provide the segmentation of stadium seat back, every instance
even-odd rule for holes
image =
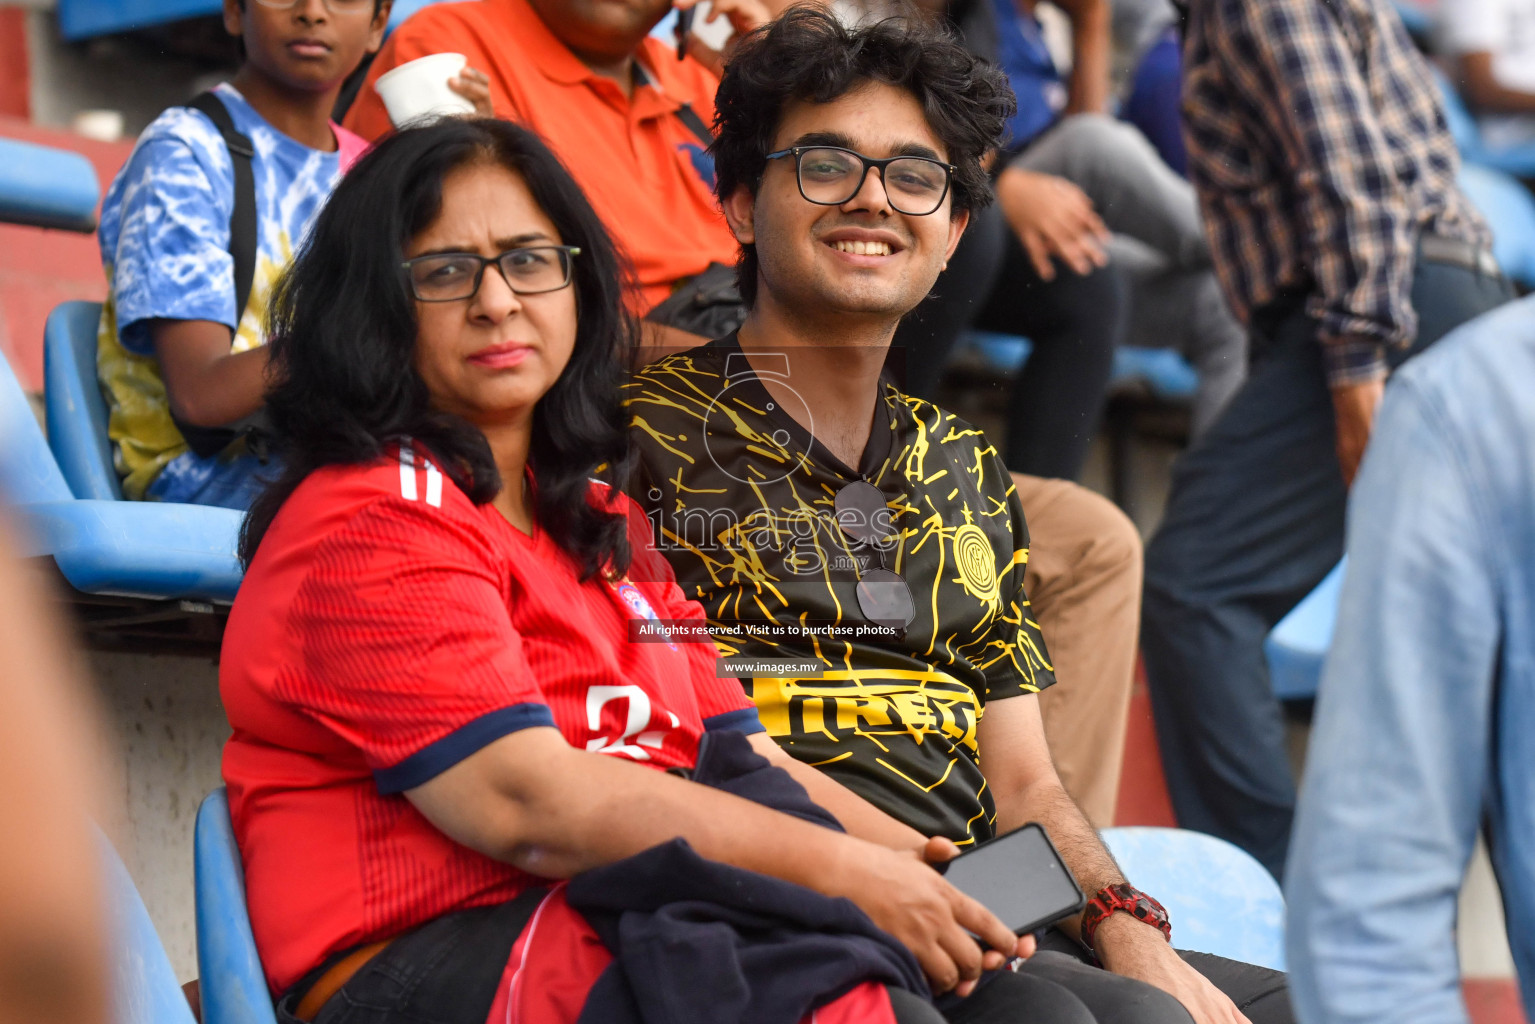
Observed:
[[[1396,0],[1392,5],[1408,32],[1416,42],[1429,43],[1433,41],[1435,27],[1434,16],[1431,6],[1420,3],[1419,0]]]
[[[967,334],[961,344],[967,343],[976,350],[990,371],[1002,375],[1012,375],[1020,371],[1032,352],[1032,341],[1024,337],[985,331],[972,331]]]
[[[1117,386],[1139,383],[1156,399],[1175,404],[1190,402],[1198,388],[1198,375],[1181,354],[1171,349],[1154,349],[1122,345],[1115,353],[1110,385]],[[990,371],[1000,375],[1013,375],[1022,370],[1032,352],[1032,341],[1023,337],[988,331],[972,331],[963,336],[960,345],[972,347]]]
[[[1316,697],[1321,670],[1333,638],[1342,580],[1346,563],[1346,557],[1324,578],[1322,582],[1279,622],[1265,640],[1264,649],[1269,668],[1273,692],[1281,701]]]
[[[25,557],[50,556],[70,585],[85,593],[125,597],[167,598],[232,601],[244,572],[235,554],[243,514],[229,509],[180,504],[76,498],[59,467],[21,387],[5,358],[0,355],[0,476],[0,501],[15,506],[20,551]]]
[[[1434,72],[1435,80],[1439,88],[1446,116],[1447,125],[1464,161],[1474,161],[1481,152],[1482,144],[1479,126],[1454,85],[1443,71],[1435,67]]]
[[[0,435],[5,439],[0,456],[0,501],[22,505],[70,500],[73,495],[53,456],[24,391],[4,355],[0,353]]]
[[[1172,941],[1176,948],[1203,952],[1279,970],[1284,970],[1284,902],[1278,883],[1258,861],[1239,848],[1213,836],[1176,828],[1122,827],[1102,830],[1103,840],[1131,883],[1158,899],[1167,909],[1172,926]]]
[[[122,498],[119,479],[114,467],[112,447],[108,434],[108,410],[98,382],[96,363],[98,328],[102,306],[97,302],[70,301],[57,306],[46,321],[44,344],[45,356],[46,413],[49,445],[75,497],[111,501]]]
[[[1459,183],[1468,198],[1483,214],[1493,233],[1493,254],[1508,277],[1528,287],[1535,287],[1535,199],[1526,187],[1509,174],[1487,167],[1469,163],[1462,166]]]
[[[95,212],[99,195],[99,185],[93,164],[79,153],[8,138],[0,138],[0,222],[90,233],[96,226]]]
[[[109,905],[114,931],[112,973],[112,1003],[114,1024],[194,1024],[194,1019],[153,923],[125,866],[105,837],[99,835]]]
[[[254,940],[247,909],[242,863],[232,828],[226,790],[221,786],[204,799],[196,818],[194,846],[197,950],[204,1024],[275,1024],[275,1014]]]
[[[1155,399],[1174,404],[1192,402],[1199,384],[1198,374],[1179,352],[1171,349],[1158,349],[1129,346],[1122,346],[1115,351],[1111,383],[1117,385],[1141,382]]]
[[[1442,97],[1448,128],[1460,153],[1463,166],[1478,165],[1508,174],[1521,179],[1535,179],[1535,144],[1523,142],[1493,144],[1483,135],[1481,127],[1449,78],[1442,70],[1434,68],[1434,76]]]

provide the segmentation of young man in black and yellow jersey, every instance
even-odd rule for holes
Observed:
[[[1033,820],[1044,824],[1092,902],[1084,919],[1068,921],[1019,974],[1036,986],[1026,999],[1054,1021],[1243,1021],[1290,1020],[1282,974],[1171,948],[1149,902],[1129,885],[1059,781],[1047,748],[1036,694],[1054,682],[1051,662],[1023,585],[1030,538],[1013,480],[981,432],[926,402],[906,396],[884,374],[894,326],[929,292],[975,209],[991,197],[980,159],[997,141],[1011,98],[1000,78],[945,37],[895,21],[848,30],[820,11],[797,7],[736,52],[718,93],[717,191],[741,250],[740,285],[752,312],[736,334],[641,369],[626,393],[639,469],[632,494],[646,509],[682,588],[704,605],[727,670],[741,675],[770,733],[798,764],[812,766],[881,811],[844,823],[869,837],[915,849],[934,834],[966,846]],[[1107,970],[1097,969],[1067,934],[1088,940]],[[1014,1020],[972,1008],[956,1020]]]

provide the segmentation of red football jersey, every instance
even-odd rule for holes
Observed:
[[[281,993],[332,952],[395,935],[446,912],[507,900],[539,880],[459,845],[435,828],[402,795],[504,735],[529,726],[557,726],[571,745],[664,768],[693,765],[702,733],[711,727],[759,731],[755,710],[736,680],[716,678],[716,652],[711,642],[630,642],[630,618],[703,619],[700,607],[684,598],[650,544],[649,524],[630,502],[594,483],[594,499],[621,502],[636,546],[635,582],[579,581],[578,565],[542,533],[524,536],[489,505],[477,507],[430,460],[407,445],[371,467],[330,467],[310,475],[288,499],[262,541],[230,614],[220,665],[221,694],[233,731],[222,759],[255,937],[272,991]]]

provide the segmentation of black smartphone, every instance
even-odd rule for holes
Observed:
[[[939,868],[951,884],[984,905],[1019,935],[1031,933],[1085,908],[1085,897],[1042,826],[1031,822],[962,853]]]
[[[696,12],[695,8],[690,7],[677,12],[676,30],[677,48],[677,58],[679,62],[685,59],[687,50],[687,37],[692,27]]]

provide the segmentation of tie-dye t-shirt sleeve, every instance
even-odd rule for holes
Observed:
[[[236,322],[232,259],[228,250],[232,170],[220,136],[200,117],[189,111],[164,114],[152,129],[154,135],[141,141],[113,188],[120,189],[114,251],[103,251],[104,262],[111,268],[118,335],[124,347],[138,354],[151,355],[151,342],[143,321],[155,318],[216,321],[233,328]],[[110,237],[104,223],[103,241]]]

